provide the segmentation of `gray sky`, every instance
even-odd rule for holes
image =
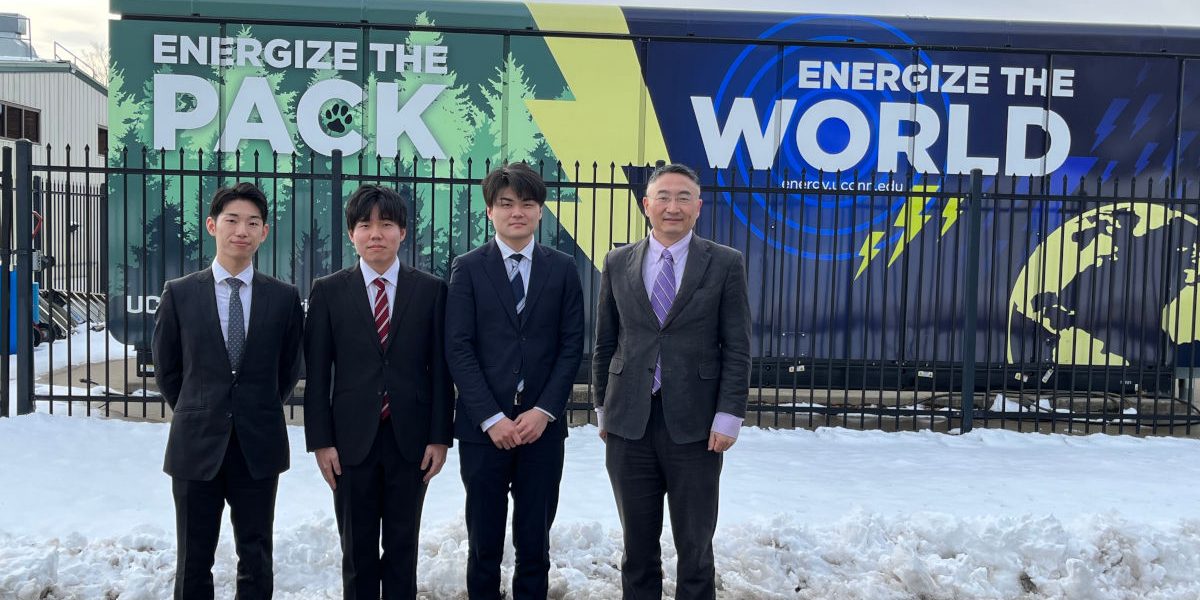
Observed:
[[[1200,0],[1009,0],[1001,2],[976,0],[741,0],[733,3],[729,0],[621,0],[613,3],[629,6],[668,6],[702,8],[721,8],[733,5],[748,10],[856,14],[888,16],[916,16],[1079,22],[1097,22],[1200,27]],[[34,46],[41,57],[53,57],[53,45],[56,41],[79,55],[94,42],[107,43],[108,0],[1,0],[0,12],[17,12],[30,18]],[[555,0],[566,3],[611,3],[595,0]]]

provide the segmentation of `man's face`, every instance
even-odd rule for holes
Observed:
[[[206,218],[206,228],[209,234],[215,238],[217,256],[236,263],[248,262],[268,235],[268,229],[258,208],[253,202],[242,199],[235,199],[225,204],[218,216]]]
[[[348,233],[357,253],[373,268],[379,271],[385,270],[397,256],[399,248],[406,235],[406,229],[400,224],[390,219],[381,219],[378,207],[373,207],[369,220],[363,220],[355,223]]]
[[[488,218],[492,221],[497,233],[502,240],[515,242],[524,240],[526,244],[537,229],[542,213],[542,206],[530,198],[520,199],[511,187],[504,187],[497,195],[491,206],[487,208]],[[517,251],[522,248],[513,248]]]
[[[643,207],[653,227],[653,231],[660,242],[673,243],[681,239],[692,230],[699,215],[702,204],[699,186],[689,178],[683,175],[674,173],[666,173],[657,178],[647,189],[647,193],[643,201]]]

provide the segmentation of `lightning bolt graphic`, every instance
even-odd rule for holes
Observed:
[[[1144,148],[1135,165],[1135,169],[1134,176],[1140,175],[1149,163],[1150,155],[1157,149],[1158,143],[1154,142],[1149,142]]]
[[[1111,160],[1107,165],[1105,170],[1101,176],[1101,181],[1106,182],[1110,179],[1111,175],[1118,163],[1119,162],[1115,160]]]
[[[632,41],[615,39],[602,40],[548,36],[544,38],[575,100],[525,100],[530,112],[556,157],[566,166],[579,162],[583,171],[590,170],[593,163],[599,163],[601,173],[608,170],[609,163],[641,165],[649,160],[668,159],[666,146],[656,113],[641,75],[642,70]],[[572,235],[578,246],[597,267],[607,252],[617,245],[639,240],[646,235],[645,221],[634,200],[630,201],[608,191],[579,189],[577,202],[546,203],[559,221]],[[615,6],[561,5],[531,3],[527,6],[541,31],[571,31],[628,35],[628,27],[621,9]],[[613,174],[613,184],[619,187],[629,183],[619,166]],[[630,116],[644,113],[644,123]]]
[[[956,197],[947,198],[947,203],[942,212],[942,216],[943,222],[939,237],[940,238],[945,236],[953,225],[958,219],[960,214],[959,205],[960,199]]]
[[[1194,131],[1183,131],[1180,137],[1179,150],[1179,154],[1184,154],[1200,132]]]
[[[1102,118],[1095,131],[1097,136],[1090,150],[1094,152],[1098,147],[1116,128],[1115,123],[1130,101],[1123,98],[1118,98],[1113,100]]]
[[[1139,87],[1145,80],[1148,75],[1150,68],[1149,63],[1145,63],[1142,67],[1139,72],[1136,80],[1135,87]]]
[[[1129,139],[1131,139],[1150,121],[1150,115],[1153,110],[1162,99],[1161,94],[1151,94],[1146,99],[1134,119],[1134,127]]]
[[[931,217],[923,213],[929,199],[927,197],[911,196],[906,200],[893,226],[904,230],[888,261],[889,268],[901,256],[910,242],[917,236],[924,225]],[[937,186],[914,186],[912,192],[933,192],[937,190]]]
[[[901,231],[897,238],[897,242],[888,260],[888,267],[892,266],[933,217],[926,212],[931,206],[932,196],[922,195],[936,193],[940,187],[920,185],[912,188],[913,195],[908,197],[899,212],[893,226]],[[869,265],[883,249],[880,244],[888,237],[886,233],[871,231],[859,251],[860,262],[855,277],[856,279],[864,273]],[[941,210],[942,224],[939,237],[944,237],[959,217],[959,198],[953,197],[947,199],[946,206]]]
[[[880,252],[879,244],[886,236],[885,232],[870,231],[868,235],[859,251],[858,255],[860,258],[859,267],[854,278],[856,279],[863,274],[870,263]]]

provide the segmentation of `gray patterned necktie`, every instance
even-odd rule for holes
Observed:
[[[235,371],[239,368],[242,358],[246,339],[243,306],[240,294],[240,289],[244,282],[234,277],[230,277],[225,280],[231,289],[228,314],[228,325],[226,337],[227,350],[231,366]]]

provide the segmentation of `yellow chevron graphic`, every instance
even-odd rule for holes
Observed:
[[[545,37],[574,100],[526,100],[526,104],[546,140],[568,175],[574,175],[574,164],[579,161],[581,182],[590,182],[593,163],[598,163],[597,180],[608,184],[611,163],[618,165],[611,182],[619,186],[629,183],[619,165],[669,160],[655,109],[650,100],[633,42],[626,40]],[[546,203],[580,248],[599,269],[605,254],[617,245],[638,240],[647,235],[646,221],[637,207],[641,199],[606,191],[579,189],[578,202]],[[628,27],[621,9],[615,6],[564,5],[529,3],[528,8],[542,32],[562,31],[629,34]]]

